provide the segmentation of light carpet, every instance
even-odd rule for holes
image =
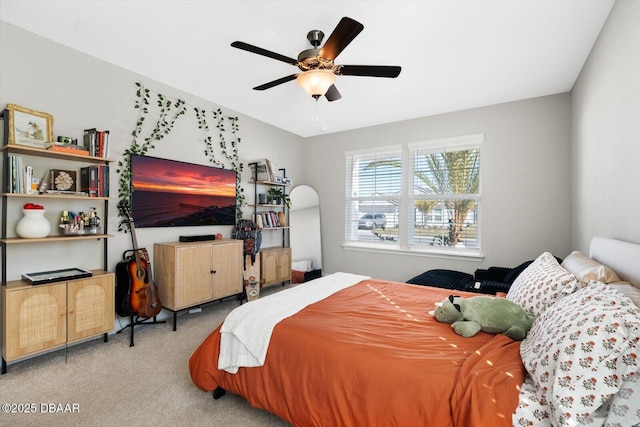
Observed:
[[[16,404],[36,409],[35,413],[6,413],[6,405],[0,411],[0,426],[161,426],[289,426],[286,422],[267,412],[250,406],[242,397],[229,393],[217,400],[194,386],[189,375],[188,360],[195,349],[239,302],[233,299],[206,305],[200,313],[185,313],[178,316],[177,331],[172,331],[172,319],[168,318],[165,324],[136,327],[134,347],[129,346],[130,333],[128,329],[123,333],[109,335],[109,342],[98,339],[9,365],[7,374],[0,376],[0,404]],[[275,286],[262,292],[269,293],[283,288]],[[66,408],[73,412],[54,412]]]

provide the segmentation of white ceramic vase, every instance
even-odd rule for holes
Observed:
[[[44,217],[45,211],[44,209],[23,209],[24,216],[17,222],[16,231],[17,235],[22,238],[41,238],[46,237],[49,235],[51,228],[49,221]]]

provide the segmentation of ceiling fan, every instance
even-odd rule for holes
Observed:
[[[341,95],[334,84],[336,76],[362,76],[395,78],[400,74],[401,66],[347,65],[337,65],[333,63],[335,59],[364,28],[362,24],[348,17],[343,17],[322,47],[319,47],[324,38],[324,33],[319,30],[312,30],[306,35],[313,48],[300,52],[297,59],[292,58],[255,46],[239,41],[231,43],[232,47],[244,50],[284,62],[298,67],[302,71],[252,88],[256,90],[265,90],[290,81],[295,80],[317,101],[323,94],[329,102],[340,99]]]

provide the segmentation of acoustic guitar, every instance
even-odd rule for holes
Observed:
[[[120,312],[117,314],[126,315],[138,314],[140,317],[147,318],[158,316],[162,308],[161,302],[158,296],[157,287],[152,279],[151,266],[148,253],[145,248],[138,248],[137,239],[135,232],[134,220],[126,203],[122,200],[118,206],[124,216],[127,217],[132,238],[133,250],[133,256],[128,260],[123,261],[119,263],[116,269],[116,276],[118,283],[127,281],[128,283],[126,295],[120,300]]]

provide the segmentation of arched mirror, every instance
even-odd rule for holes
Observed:
[[[320,276],[322,266],[319,200],[318,194],[312,187],[305,185],[300,185],[293,188],[290,193],[291,207],[289,215],[290,227],[290,245],[292,249],[292,282],[303,282]]]

